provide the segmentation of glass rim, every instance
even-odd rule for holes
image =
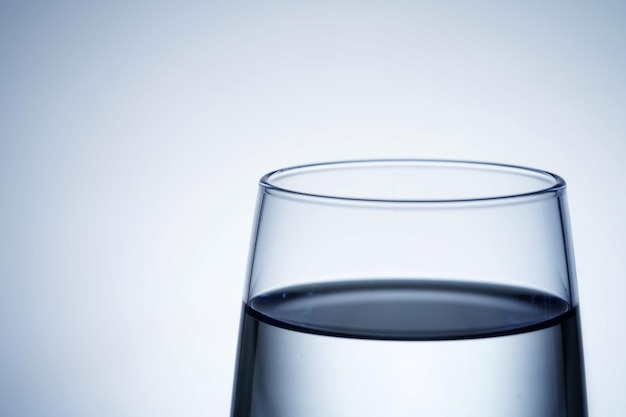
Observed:
[[[544,170],[517,165],[492,162],[448,159],[421,159],[417,158],[395,159],[371,159],[343,160],[297,165],[279,169],[266,173],[259,181],[259,185],[264,191],[292,197],[300,197],[318,200],[371,203],[416,203],[420,204],[437,203],[463,203],[511,200],[521,198],[534,197],[562,192],[566,187],[566,182],[561,176]],[[539,187],[530,191],[510,193],[497,193],[491,195],[476,197],[446,198],[402,198],[346,196],[299,190],[295,187],[288,187],[280,186],[275,183],[276,178],[282,174],[301,174],[311,170],[328,170],[336,168],[342,168],[375,166],[384,164],[399,166],[422,166],[468,168],[481,169],[494,172],[501,171],[507,171],[513,174],[541,177],[545,180],[549,180],[552,184],[545,187]]]

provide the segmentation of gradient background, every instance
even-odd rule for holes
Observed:
[[[583,321],[590,414],[595,417],[625,416],[626,332],[622,311],[626,286],[625,213],[626,3],[599,1],[322,1],[310,2],[110,2],[106,3],[1,1],[0,11],[0,416],[228,416],[241,300],[258,178],[267,171],[290,165],[340,159],[400,157],[472,159],[526,165],[557,172],[567,179]]]

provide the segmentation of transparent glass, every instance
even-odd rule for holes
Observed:
[[[235,417],[431,416],[522,417],[587,415],[576,281],[563,178],[544,171],[508,165],[460,161],[382,160],[328,163],[283,169],[267,174],[261,180],[246,283],[231,415]]]

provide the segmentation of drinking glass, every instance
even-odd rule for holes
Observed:
[[[235,417],[361,417],[370,416],[570,417],[587,416],[576,282],[564,182],[561,177],[542,170],[493,163],[429,160],[373,160],[326,163],[288,168],[269,173],[261,179],[245,288],[231,415]]]

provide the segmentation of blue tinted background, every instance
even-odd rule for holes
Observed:
[[[597,417],[626,415],[623,378],[626,373],[626,334],[621,311],[625,289],[625,158],[626,58],[625,7],[623,2],[369,1],[322,1],[312,2],[111,2],[99,5],[80,2],[1,2],[0,12],[0,416],[228,416],[241,300],[258,177],[269,170],[295,164],[342,159],[396,157],[473,159],[527,165],[557,172],[567,179],[582,308],[590,414]]]

